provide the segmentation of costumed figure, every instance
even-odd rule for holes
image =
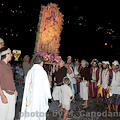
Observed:
[[[17,94],[16,88],[14,83],[13,74],[11,67],[11,64],[10,66],[9,61],[13,60],[12,59],[12,54],[10,48],[9,48],[5,46],[3,46],[0,50],[0,120],[14,120],[15,114],[15,106],[16,102]]]
[[[55,78],[55,84],[54,82],[55,85],[53,89],[53,91],[52,95],[54,100],[57,101],[55,100],[59,101],[59,103],[58,107],[60,107],[62,105],[61,102],[61,87],[63,84],[63,79],[66,75],[67,74],[67,70],[65,66],[63,65],[65,64],[63,60],[59,60],[61,61],[57,64],[53,64],[53,74]]]
[[[52,98],[51,97],[50,86],[47,74],[43,67],[43,63],[44,61],[43,56],[42,58],[39,54],[35,56],[34,60],[34,64],[30,70],[28,72],[26,78],[25,88],[24,90],[23,99],[22,103],[21,116],[20,120],[46,120],[46,114],[49,108],[48,101],[48,100]],[[32,113],[34,113],[34,116],[32,116]],[[37,114],[38,112],[39,114],[39,115]]]
[[[75,102],[75,94],[77,93],[76,82],[74,71],[74,69],[72,63],[72,58],[73,57],[69,56],[67,58],[67,64],[65,65],[67,69],[67,77],[70,79],[71,83],[72,90],[73,94],[73,100],[71,101]]]
[[[76,59],[74,63],[75,67],[74,65],[74,71],[76,82],[77,92],[79,95],[80,100],[81,99],[80,94],[80,74],[81,66],[78,59]]]
[[[87,108],[88,106],[88,102],[87,104],[88,98],[88,90],[90,78],[90,68],[86,66],[88,66],[88,62],[85,60],[81,60],[81,68],[82,66],[80,73],[81,77],[80,80],[81,78],[80,83],[80,95],[81,97],[84,101],[83,105],[82,103],[83,107],[83,108]]]
[[[97,83],[98,89],[97,100],[97,104],[99,104],[98,98],[100,97],[100,94],[102,98],[103,96],[105,103],[106,101],[107,95],[106,91],[108,84],[109,74],[109,70],[107,66],[109,66],[110,62],[109,64],[109,61],[102,61],[103,69],[100,73],[98,84]]]
[[[68,77],[64,77],[63,81],[64,83],[61,87],[62,96],[61,94],[62,98],[62,107],[64,110],[64,115],[63,120],[66,120],[71,118],[67,118],[67,114],[70,109],[70,105],[72,96],[73,95],[71,87],[69,86],[70,82],[69,78]]]
[[[120,104],[120,71],[118,69],[119,64],[118,61],[114,60],[116,61],[112,62],[112,69],[113,70],[109,71],[109,77],[107,91],[107,100],[108,108],[108,112],[111,112],[111,106],[112,104],[113,110],[116,110],[114,111],[118,112],[118,107]]]
[[[90,69],[91,78],[89,88],[89,99],[90,97],[89,102],[91,105],[91,99],[95,97],[96,99],[97,95],[97,91],[98,91],[97,87],[97,83],[99,79],[99,73],[100,69],[98,67],[98,60],[97,59],[93,59],[92,62],[92,67]]]

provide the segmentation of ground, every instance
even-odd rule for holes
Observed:
[[[83,100],[81,100],[79,99],[78,94],[75,96],[76,100],[75,102],[71,102],[71,108],[69,112],[68,111],[68,116],[72,118],[71,120],[104,120],[102,119],[107,120],[119,120],[120,118],[120,113],[116,114],[112,109],[112,112],[111,113],[107,113],[107,110],[105,110],[106,105],[103,99],[104,98],[101,98],[99,99],[100,103],[98,106],[96,103],[96,98],[92,99],[92,103],[90,106],[88,103],[88,108],[86,109],[82,109]],[[57,108],[58,102],[53,100],[53,98],[51,104],[49,101],[49,111],[47,113],[47,120],[62,120],[63,116],[63,112],[59,112],[59,109],[61,108]],[[16,105],[16,109],[15,120],[19,120],[21,108],[22,102],[23,90],[22,86],[20,86],[16,85],[16,87],[18,91],[18,96]],[[119,110],[120,112],[120,107]]]

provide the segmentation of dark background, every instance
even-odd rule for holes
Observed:
[[[46,5],[51,2],[58,4],[59,9],[60,7],[60,12],[62,12],[64,21],[63,29],[61,33],[61,38],[60,45],[61,43],[59,50],[62,57],[64,60],[69,55],[73,57],[74,58],[85,59],[89,61],[90,61],[94,58],[96,58],[100,61],[105,60],[113,61],[114,59],[118,59],[119,61],[120,51],[120,19],[119,14],[120,8],[118,3],[112,1],[106,2],[107,3],[101,1],[93,2],[84,1],[78,0],[71,1],[65,0],[39,0],[41,1],[35,0],[30,0],[32,1],[24,0],[1,0],[0,3],[0,37],[4,39],[5,41],[5,45],[11,48],[12,49],[18,49],[22,50],[22,53],[21,57],[22,57],[27,54],[32,58],[33,53],[35,45],[36,37],[37,25],[39,21],[39,16],[41,8],[41,5]],[[107,46],[105,46],[105,43],[107,43]]]

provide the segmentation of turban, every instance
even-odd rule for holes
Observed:
[[[1,52],[0,55],[0,59],[1,61],[1,56],[4,55],[5,55],[11,52],[10,48],[9,48],[6,50]]]

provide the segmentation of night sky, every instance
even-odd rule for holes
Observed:
[[[77,0],[66,2],[66,0],[50,0],[52,1],[44,0],[33,0],[29,1],[25,0],[0,0],[0,37],[4,39],[5,41],[5,45],[11,48],[12,49],[18,49],[22,50],[22,54],[21,57],[22,57],[27,54],[31,56],[32,57],[35,45],[36,37],[37,25],[39,21],[39,16],[41,8],[41,4],[46,6],[50,2],[58,4],[58,7],[60,7],[60,12],[64,15],[63,20],[64,18],[64,23],[62,32],[61,33],[61,38],[59,51],[63,59],[66,59],[67,56],[70,55],[74,58],[85,59],[89,61],[90,61],[94,58],[96,58],[101,61],[103,60],[107,60],[112,61],[116,59],[120,60],[119,55],[120,57],[120,19],[119,14],[120,8],[118,3],[112,2],[106,2],[106,3],[97,1],[96,3],[90,2],[84,1],[86,2],[81,2],[81,0]]]

